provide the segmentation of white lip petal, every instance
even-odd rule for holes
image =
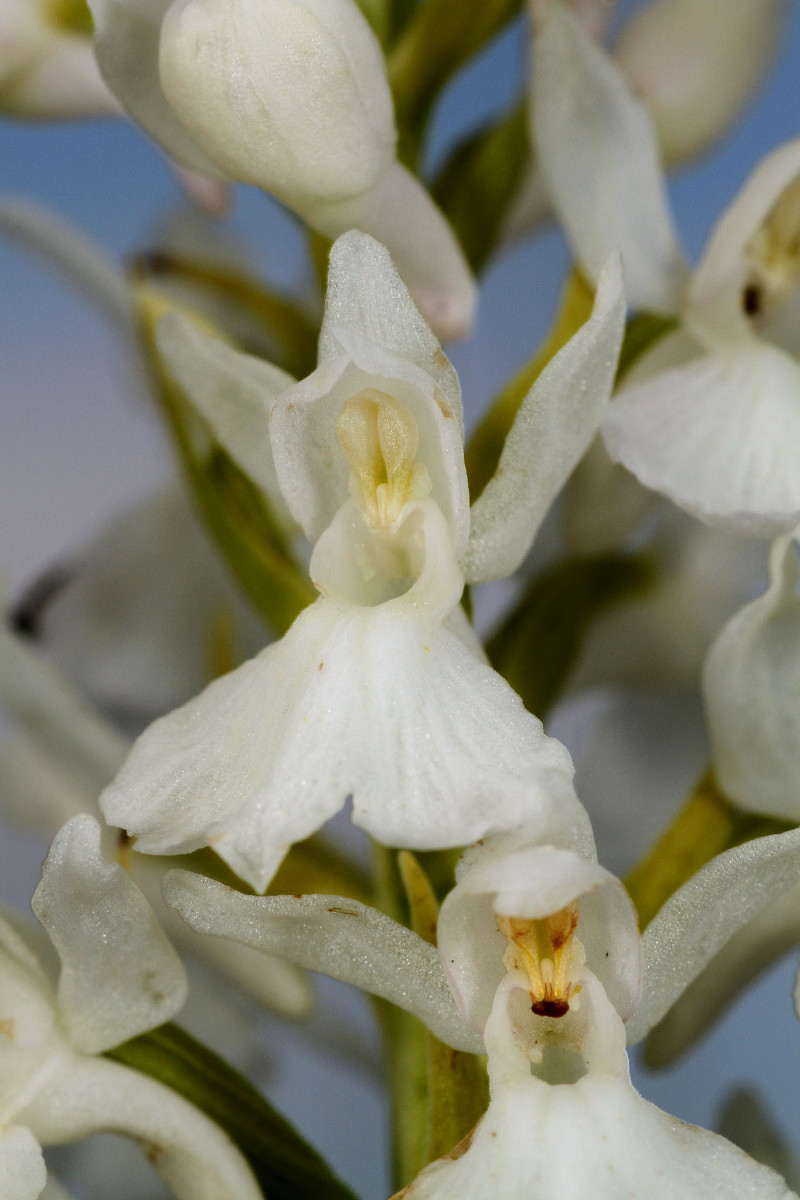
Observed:
[[[737,349],[704,355],[684,366],[668,370],[623,390],[606,411],[601,427],[610,457],[623,463],[645,485],[670,497],[676,504],[704,520],[747,535],[773,536],[795,526],[800,518],[800,475],[795,467],[800,439],[800,366],[784,353],[754,339]]]
[[[625,320],[625,307],[620,262],[616,254],[602,269],[592,317],[546,367],[523,402],[506,439],[496,473],[472,506],[469,540],[462,563],[467,582],[482,582],[510,575],[523,561],[553,500],[594,437],[602,413],[611,395]]]
[[[688,275],[669,212],[653,126],[645,106],[633,96],[621,72],[564,5],[554,0],[546,6],[534,39],[532,97],[533,140],[555,209],[579,262],[595,281],[609,252],[619,249],[624,263],[626,293],[632,306],[667,312],[676,310]]]
[[[667,901],[645,930],[643,936],[644,978],[642,1000],[628,1027],[628,1044],[639,1041],[657,1024],[687,987],[700,973],[715,954],[748,922],[800,880],[800,830],[755,839],[716,857],[698,872]]]
[[[471,329],[477,298],[477,289],[465,257],[451,227],[421,182],[400,163],[394,163],[370,189],[348,200],[314,207],[304,213],[313,226],[333,239],[352,229],[359,229],[375,238],[386,247],[422,315],[438,337],[449,340],[464,337]]]
[[[797,773],[800,751],[800,602],[796,591],[800,573],[793,536],[776,541],[771,555],[771,581],[767,592],[732,616],[710,649],[703,671],[703,690],[715,771],[724,793],[746,809],[800,821]]]
[[[240,352],[222,340],[207,334],[194,322],[176,313],[168,313],[159,321],[157,335],[158,345],[168,367],[216,438],[247,475],[260,486],[271,501],[283,508],[283,500],[278,488],[269,437],[269,417],[278,395],[296,382],[294,378],[283,370],[254,356]]]
[[[6,1200],[37,1200],[47,1181],[47,1173],[41,1149],[37,1140],[27,1128],[17,1125],[11,1125],[0,1131],[0,1194]]]
[[[389,1000],[420,1018],[441,1040],[458,1049],[480,1054],[483,1042],[465,1026],[457,1010],[435,948],[382,913],[349,898],[324,895],[261,897],[245,896],[208,879],[182,871],[171,871],[164,882],[165,901],[177,910],[195,931],[227,938],[354,985]]]
[[[119,864],[104,862],[100,850],[101,828],[95,819],[86,815],[73,818],[53,840],[31,907],[58,950],[62,966],[56,995],[60,1018],[73,1044],[87,1053],[100,1053],[171,1019],[185,1002],[188,984],[180,962],[144,897]]]

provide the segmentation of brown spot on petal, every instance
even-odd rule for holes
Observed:
[[[15,1032],[15,1023],[13,1019],[0,1020],[0,1035],[3,1035],[7,1037],[11,1040],[13,1040]]]

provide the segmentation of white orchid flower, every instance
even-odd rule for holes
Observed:
[[[93,52],[90,28],[81,28],[79,4],[49,3],[45,0],[4,0],[0,12],[0,42],[3,52],[0,67],[0,111],[13,116],[38,118],[57,117],[61,118],[120,113],[120,106],[102,79]]]
[[[100,852],[100,827],[92,817],[77,817],[66,825],[53,842],[32,906],[56,949],[62,966],[56,983],[25,941],[5,919],[0,924],[0,1169],[4,1200],[35,1200],[46,1184],[39,1146],[77,1140],[99,1129],[121,1133],[140,1141],[176,1195],[190,1200],[260,1200],[261,1194],[243,1157],[223,1132],[183,1098],[148,1077],[101,1056],[104,1052],[169,1020],[183,1004],[187,988],[183,969],[145,900],[120,866],[104,862]]]
[[[54,836],[63,823],[81,813],[99,813],[97,802],[101,790],[115,775],[130,748],[130,740],[85,701],[35,646],[8,631],[0,628],[0,705],[16,722],[16,732],[0,744],[0,795],[3,809],[21,826]],[[267,959],[231,942],[196,938],[161,900],[162,867],[145,856],[134,853],[125,855],[125,868],[149,901],[178,947],[204,961],[232,980],[256,1001],[287,1016],[298,1017],[307,1014],[311,1006],[310,988],[304,977],[286,962]],[[117,850],[118,830],[103,830],[108,851]]]
[[[639,359],[602,423],[607,451],[645,484],[700,518],[748,535],[771,536],[791,529],[800,519],[800,479],[794,467],[800,439],[800,343],[797,332],[800,211],[800,138],[782,145],[763,160],[717,225],[698,267],[690,278],[669,216],[652,123],[643,105],[633,97],[621,73],[562,5],[552,0],[541,23],[534,50],[534,122],[536,141],[551,197],[575,253],[590,278],[596,278],[601,257],[617,246],[626,268],[626,289],[631,304],[677,315],[681,326]]]
[[[476,293],[464,256],[449,226],[419,180],[397,161],[393,106],[381,47],[354,0],[236,0],[223,6],[207,0],[161,0],[136,7],[121,0],[89,0],[97,28],[96,56],[108,85],[129,112],[180,164],[211,177],[255,184],[273,194],[331,239],[353,227],[369,232],[389,247],[402,275],[429,321],[443,337],[461,337],[470,327]]]
[[[456,886],[443,903],[438,926],[439,963],[431,946],[387,917],[341,897],[248,897],[186,872],[171,872],[165,881],[165,897],[197,931],[230,937],[299,962],[315,960],[317,969],[372,991],[413,1012],[453,1048],[487,1052],[492,1096],[488,1111],[471,1136],[449,1155],[430,1166],[401,1194],[406,1197],[465,1197],[550,1195],[618,1197],[623,1194],[663,1197],[790,1197],[785,1182],[718,1136],[680,1123],[644,1101],[631,1087],[625,1052],[625,1018],[632,1018],[640,1037],[701,971],[716,949],[800,876],[800,838],[795,833],[756,842],[725,855],[673,897],[657,928],[644,936],[644,991],[640,1008],[641,953],[635,913],[619,881],[572,845],[549,843],[557,829],[509,833],[469,851],[458,868]],[[771,865],[766,895],[761,891],[766,864]]]
[[[269,367],[213,340],[179,318],[162,321],[161,348],[184,388],[244,416],[218,425],[227,435],[226,449],[268,490],[275,473],[292,514],[315,545],[309,570],[322,598],[301,614],[284,638],[146,731],[100,802],[107,819],[135,834],[144,853],[169,853],[208,844],[257,890],[264,890],[289,846],[313,832],[353,795],[353,820],[385,844],[424,848],[462,845],[493,829],[535,820],[554,803],[563,806],[566,821],[586,821],[571,786],[572,765],[565,747],[544,736],[541,724],[487,664],[459,605],[464,582],[500,577],[519,566],[551,501],[590,440],[613,378],[624,304],[618,267],[612,263],[599,288],[593,317],[548,367],[524,402],[506,444],[498,471],[470,512],[463,453],[460,394],[456,375],[382,248],[365,235],[353,232],[333,247],[318,371],[276,397]]]
[[[770,583],[764,594],[739,610],[724,627],[709,651],[704,667],[703,690],[715,772],[723,791],[742,808],[783,818],[800,824],[800,781],[797,774],[800,754],[800,598],[797,590],[800,574],[796,546],[799,530],[774,542],[770,562]]]

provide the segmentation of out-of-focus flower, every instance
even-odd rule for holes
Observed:
[[[381,48],[354,0],[239,0],[222,6],[202,0],[164,0],[135,8],[118,0],[90,0],[97,28],[97,58],[105,78],[131,115],[180,163],[207,176],[250,183],[265,188],[329,238],[359,227],[387,245],[422,310],[441,336],[463,336],[471,322],[476,293],[466,262],[450,228],[420,182],[396,160],[393,107]]]
[[[129,1135],[142,1143],[176,1195],[194,1200],[259,1200],[261,1193],[243,1157],[223,1132],[183,1098],[147,1076],[103,1057],[104,1052],[169,1020],[183,1004],[187,987],[182,967],[145,900],[120,865],[104,863],[100,851],[100,828],[92,817],[77,817],[65,826],[52,844],[32,906],[58,953],[61,970],[55,985],[37,956],[8,922],[0,924],[0,1080],[0,1175],[7,1200],[35,1200],[46,1183],[39,1146],[77,1140],[96,1130],[110,1130]]]
[[[248,414],[246,423],[228,421],[229,452],[268,486],[274,470],[291,513],[315,545],[310,570],[322,598],[303,612],[283,639],[145,732],[100,803],[108,819],[136,834],[145,853],[170,853],[209,844],[252,886],[264,890],[289,845],[314,831],[352,795],[354,820],[384,844],[422,848],[460,845],[494,829],[534,820],[554,802],[563,807],[565,820],[583,826],[585,817],[571,787],[572,761],[485,660],[458,602],[464,583],[507,575],[520,564],[550,503],[590,439],[613,379],[624,304],[617,263],[608,267],[591,318],[544,372],[525,401],[507,440],[498,471],[470,512],[463,453],[460,394],[454,371],[408,295],[385,250],[363,234],[351,233],[333,247],[318,371],[278,396],[270,395],[264,364],[239,354],[177,318],[162,321],[161,350],[189,394],[201,387]]]
[[[622,252],[628,297],[633,304],[678,315],[681,324],[636,361],[602,424],[607,450],[645,485],[664,494],[698,517],[748,535],[773,536],[795,526],[800,518],[800,484],[795,466],[800,436],[800,363],[796,316],[800,287],[800,138],[782,145],[761,162],[714,230],[699,266],[690,278],[668,212],[652,125],[643,105],[632,96],[620,72],[561,4],[549,4],[535,43],[534,124],[541,162],[555,207],[580,263],[593,278],[604,255],[615,246]]]
[[[703,688],[715,773],[724,792],[744,809],[779,816],[800,824],[800,788],[797,781],[800,758],[800,598],[797,591],[800,572],[796,553],[797,532],[774,542],[770,564],[770,585],[764,594],[738,611],[725,626],[711,648],[704,667]]]
[[[393,1000],[416,1014],[453,1047],[472,1050],[479,1032],[487,1053],[492,1096],[489,1109],[472,1134],[451,1153],[429,1167],[401,1194],[405,1197],[483,1197],[495,1193],[521,1198],[536,1194],[620,1196],[621,1191],[671,1199],[674,1195],[789,1198],[785,1182],[718,1136],[675,1121],[636,1095],[628,1076],[623,1018],[634,1016],[641,1037],[662,1005],[667,1008],[716,951],[747,919],[794,883],[800,869],[798,834],[763,840],[724,856],[674,896],[655,931],[644,936],[644,996],[636,1017],[641,971],[640,946],[635,914],[623,888],[608,872],[569,845],[551,843],[552,828],[514,832],[476,846],[459,864],[457,885],[444,902],[438,922],[439,969],[431,946],[386,917],[347,900],[328,897],[248,897],[184,872],[168,875],[164,895],[197,930],[238,939],[301,962],[322,950],[320,969]],[[465,1026],[459,1033],[441,983],[446,976]],[[771,865],[766,895],[761,892],[765,865]]]
[[[776,46],[787,7],[786,0],[690,0],[655,0],[637,7],[623,27],[613,54],[634,90],[645,101],[653,119],[662,159],[667,166],[676,165],[703,151],[724,134],[762,82]]]
[[[91,16],[81,0],[4,0],[0,12],[0,112],[18,117],[61,118],[120,113],[120,105],[101,78],[93,52]]]

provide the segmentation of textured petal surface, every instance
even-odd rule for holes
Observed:
[[[782,1177],[757,1163],[723,1138],[674,1119],[643,1100],[625,1080],[591,1072],[573,1084],[551,1085],[533,1078],[506,1085],[495,1095],[466,1152],[456,1159],[446,1157],[431,1165],[401,1194],[404,1200],[484,1200],[490,1196],[519,1200],[555,1196],[563,1200],[637,1200],[646,1195],[649,1200],[720,1200],[788,1200],[792,1195]]]
[[[786,354],[752,338],[740,347],[699,357],[687,365],[660,373],[623,391],[607,409],[601,426],[610,457],[623,463],[643,484],[667,495],[679,505],[700,518],[746,535],[773,536],[796,525],[800,516],[800,477],[795,467],[800,440],[800,366]]]
[[[352,229],[359,229],[375,238],[386,247],[421,313],[437,335],[444,339],[464,337],[471,327],[477,298],[477,290],[467,261],[451,227],[418,178],[399,163],[394,163],[370,189],[353,199],[336,204],[319,205],[303,213],[313,226],[333,239]]]
[[[565,6],[555,0],[545,7],[534,42],[532,98],[533,139],[556,213],[584,270],[596,281],[608,253],[618,248],[624,263],[626,293],[632,306],[670,312],[676,309],[688,272],[674,232],[659,164],[654,128],[645,106],[631,94],[623,75]]]
[[[158,62],[159,44],[163,19],[170,7],[171,0],[87,0],[95,25],[95,52],[103,78],[129,114],[183,166],[214,178],[224,178],[212,161],[191,137],[175,115],[162,90]]]
[[[170,1020],[185,1002],[187,982],[179,959],[169,944],[145,898],[120,865],[105,863],[100,852],[100,825],[90,816],[79,816],[70,821],[55,838],[43,868],[42,879],[31,902],[34,912],[49,934],[59,954],[62,966],[57,995],[60,1019],[74,1045],[86,1053],[99,1053]]]
[[[338,555],[327,575],[322,569],[329,539],[320,541],[311,572],[331,594],[302,613],[283,640],[211,686],[194,701],[150,727],[137,743],[116,781],[105,791],[101,806],[108,820],[140,836],[140,850],[165,854],[208,843],[255,888],[263,891],[289,845],[313,832],[352,795],[354,820],[385,844],[422,848],[462,845],[493,829],[533,822],[554,805],[565,805],[580,824],[586,817],[571,788],[572,763],[564,747],[548,737],[506,683],[440,621],[457,604],[462,582],[449,556],[446,530],[434,504],[419,505],[426,515],[427,559],[417,582],[400,596],[371,606],[348,600]]]
[[[40,1146],[31,1132],[23,1126],[12,1125],[4,1128],[0,1134],[0,1194],[6,1200],[37,1200],[45,1186],[47,1174]]]
[[[625,304],[619,260],[615,257],[602,270],[592,317],[548,365],[522,403],[505,442],[498,469],[472,507],[469,543],[462,563],[467,582],[482,582],[510,575],[523,561],[551,504],[593,438],[612,390],[625,319]]]
[[[293,377],[279,368],[258,358],[238,351],[220,339],[207,334],[194,322],[176,313],[169,313],[158,324],[158,346],[170,370],[218,441],[248,476],[261,487],[271,501],[282,506],[269,440],[269,417],[278,394],[295,383]]]
[[[800,880],[800,830],[752,840],[717,857],[700,870],[669,899],[645,930],[643,937],[644,978],[642,1002],[628,1025],[628,1043],[639,1041],[667,1012],[671,1006],[714,956],[738,931]]]
[[[770,813],[800,823],[800,782],[797,775],[800,758],[800,596],[796,593],[800,574],[794,537],[777,540],[771,555],[771,583],[766,593],[736,613],[715,640],[704,666],[703,689],[715,771],[724,793],[747,810]]]
[[[139,1140],[150,1161],[181,1200],[262,1200],[262,1195],[243,1157],[221,1128],[175,1092],[143,1074],[106,1059],[72,1055],[47,1080],[47,1084],[18,1115],[44,1145],[80,1139],[98,1131],[121,1133]]]
[[[483,1041],[466,1027],[458,1012],[435,948],[384,914],[348,898],[328,895],[249,897],[201,876],[173,871],[164,882],[164,897],[197,932],[218,935],[287,959],[303,967],[343,980],[416,1014],[441,1040],[458,1049],[481,1053]]]

